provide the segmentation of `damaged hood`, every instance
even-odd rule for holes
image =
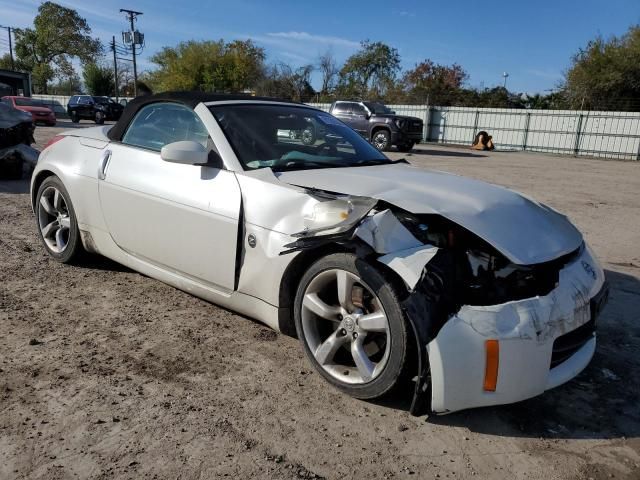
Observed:
[[[480,181],[444,172],[427,170],[403,164],[363,167],[303,170],[274,173],[279,180],[288,184],[346,194],[370,197],[384,201],[415,214],[438,214],[467,229],[486,241],[514,263],[522,265],[530,265],[553,260],[578,248],[582,242],[582,235],[565,216],[546,206],[508,189]]]

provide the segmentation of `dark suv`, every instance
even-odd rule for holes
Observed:
[[[67,112],[73,123],[77,123],[82,119],[92,120],[99,124],[103,124],[105,120],[118,120],[122,113],[124,107],[110,98],[105,96],[76,95],[72,96],[67,106]]]
[[[379,150],[384,151],[389,150],[392,145],[396,145],[399,151],[406,152],[411,150],[415,144],[422,140],[423,130],[423,122],[420,118],[397,115],[383,104],[375,102],[337,101],[331,105],[329,113],[347,124],[370,141]]]

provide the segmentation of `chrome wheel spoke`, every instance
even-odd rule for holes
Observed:
[[[358,318],[358,324],[361,329],[365,331],[372,332],[386,332],[388,328],[388,322],[386,316],[383,311],[379,311],[364,315]]]
[[[53,201],[53,206],[57,213],[63,212],[62,211],[63,201],[62,196],[59,191],[56,189],[54,190]]]
[[[42,229],[42,234],[44,238],[49,239],[53,237],[60,228],[60,226],[57,220],[54,220],[48,224],[43,228]]]
[[[46,196],[42,195],[40,199],[40,203],[45,212],[50,215],[55,216],[57,213],[53,206],[50,202],[48,198]]]
[[[339,331],[335,331],[318,347],[314,353],[316,360],[322,365],[326,365],[331,362],[339,348],[345,343],[346,336],[340,336]]]
[[[319,317],[329,320],[338,321],[338,316],[341,312],[340,308],[336,306],[331,306],[320,299],[317,293],[307,293],[304,297],[303,306]]]
[[[338,270],[336,274],[337,286],[338,300],[341,307],[350,312],[354,311],[354,306],[352,302],[352,292],[355,281],[353,277],[347,272],[343,270]]]
[[[352,342],[351,347],[351,354],[358,370],[364,382],[371,380],[374,374],[375,366],[371,361],[364,350],[363,341],[364,336],[360,336],[356,341]]]
[[[64,238],[64,228],[60,228],[56,231],[55,235],[55,239],[58,249],[62,250],[66,246],[66,242]]]

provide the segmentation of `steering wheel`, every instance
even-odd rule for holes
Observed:
[[[326,142],[317,146],[316,149],[319,154],[330,156],[337,156],[338,151],[336,146],[333,144]]]

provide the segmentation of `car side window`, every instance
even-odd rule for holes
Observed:
[[[345,115],[349,115],[351,112],[351,107],[350,103],[346,102],[340,102],[335,105],[335,107],[333,112],[334,114]]]
[[[84,105],[88,105],[93,103],[90,97],[84,96],[80,96],[82,97],[79,97],[78,103]]]
[[[173,142],[189,140],[197,142],[208,148],[208,133],[205,126],[195,112],[186,106],[174,103],[155,103],[143,107],[136,115],[124,135],[122,143],[133,146],[145,148],[159,152],[163,146]]]
[[[355,104],[352,104],[352,111],[353,115],[358,115],[363,116],[367,113],[365,109],[362,105],[353,103]]]

